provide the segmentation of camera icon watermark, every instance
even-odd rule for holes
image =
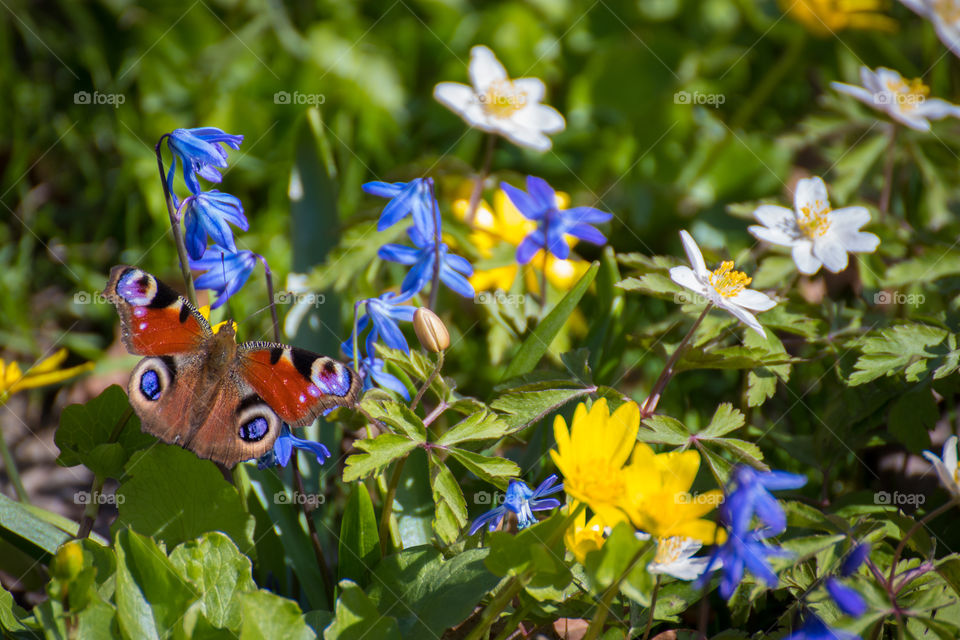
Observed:
[[[274,93],[274,104],[283,105],[304,105],[317,106],[325,103],[325,94],[317,93],[302,93],[296,90],[292,93],[285,91],[279,91]]]
[[[918,307],[924,304],[925,298],[924,294],[905,294],[898,291],[881,291],[874,294],[874,305],[906,305]]]
[[[322,494],[317,494],[301,493],[295,490],[291,495],[284,491],[279,491],[274,494],[273,499],[274,504],[282,504],[305,505],[316,507],[324,504],[327,498]]]
[[[926,502],[926,496],[921,493],[905,493],[897,491],[892,492],[882,491],[874,492],[874,504],[884,506],[907,506],[920,507]]]
[[[875,105],[882,106],[896,105],[902,107],[915,107],[921,104],[926,100],[926,96],[921,93],[892,91],[886,91],[874,94],[873,99]]]
[[[102,93],[98,91],[89,92],[85,91],[77,91],[74,95],[74,104],[81,105],[109,105],[116,108],[125,103],[126,99],[125,95],[121,93]]]
[[[524,107],[527,103],[527,93],[517,92],[502,93],[494,91],[478,96],[478,101],[484,106],[499,109],[507,108],[516,110]]]
[[[503,503],[505,499],[505,494],[501,492],[478,491],[473,494],[473,502],[477,505],[499,505]]]
[[[303,292],[281,291],[274,294],[274,302],[277,304],[308,304],[317,307],[325,303],[325,294]]]
[[[686,504],[707,505],[716,506],[724,502],[725,496],[721,493],[704,493],[698,494],[680,493],[675,496],[675,504]]]
[[[673,99],[675,104],[686,105],[705,105],[717,107],[725,103],[725,94],[719,93],[705,93],[698,91],[690,92],[682,90],[675,93]]]
[[[79,305],[105,304],[110,302],[102,291],[79,291],[74,294],[73,303]]]
[[[74,494],[74,503],[80,505],[85,505],[94,504],[103,505],[108,504],[118,506],[124,504],[126,497],[122,494],[110,494],[99,492],[95,492],[91,493],[86,491],[79,491]]]
[[[475,304],[486,305],[511,306],[519,306],[526,303],[526,294],[508,294],[498,290],[496,291],[483,291],[476,294],[474,299]]]
[[[675,293],[673,297],[674,303],[681,305],[689,304],[698,305],[704,305],[711,302],[709,298],[693,291],[684,289],[684,290]]]

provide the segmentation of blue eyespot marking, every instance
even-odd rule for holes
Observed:
[[[159,397],[162,390],[159,375],[154,369],[148,369],[141,375],[140,382],[140,390],[146,399],[152,401],[156,401]]]
[[[135,306],[145,306],[152,302],[157,293],[157,287],[155,282],[151,276],[138,269],[130,269],[120,277],[116,287],[117,293],[126,301]]]
[[[343,397],[349,393],[350,389],[351,378],[349,369],[332,361],[328,360],[321,366],[315,366],[313,371],[312,382],[323,392],[327,394]]]
[[[266,418],[262,416],[258,416],[241,425],[239,433],[241,439],[248,442],[256,442],[264,438],[269,429],[269,424]]]

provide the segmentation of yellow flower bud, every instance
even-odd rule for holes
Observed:
[[[415,332],[422,346],[431,352],[438,353],[448,348],[450,344],[449,334],[445,326],[438,316],[428,308],[418,308],[414,315],[413,324]]]
[[[84,557],[82,543],[78,540],[73,540],[65,543],[59,548],[52,562],[51,571],[55,577],[61,580],[70,580],[76,577],[83,570],[84,562]]]

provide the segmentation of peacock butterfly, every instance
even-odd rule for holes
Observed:
[[[146,432],[230,467],[242,461],[257,458],[271,450],[284,422],[296,427],[306,425],[331,408],[355,405],[362,383],[352,369],[333,359],[279,343],[263,342],[236,343],[234,325],[228,322],[215,334],[207,320],[187,301],[148,272],[120,264],[112,269],[105,296],[116,306],[120,316],[122,340],[130,353],[146,356],[135,366],[128,384],[128,397]]]

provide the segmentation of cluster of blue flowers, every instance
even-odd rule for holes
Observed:
[[[545,497],[563,491],[563,484],[556,484],[558,477],[554,473],[541,483],[536,489],[532,489],[523,481],[515,479],[511,480],[505,495],[503,504],[483,514],[473,522],[469,531],[469,535],[473,535],[486,525],[489,531],[493,531],[499,526],[508,512],[514,513],[518,521],[518,528],[523,529],[538,522],[532,512],[550,510],[557,508],[562,504],[558,499]]]
[[[354,358],[354,340],[370,327],[364,343],[364,353],[357,354],[365,390],[376,384],[382,388],[389,389],[409,400],[409,393],[402,381],[386,371],[384,362],[375,356],[375,342],[381,338],[386,346],[409,353],[409,346],[397,322],[411,322],[416,308],[406,303],[422,292],[435,277],[457,294],[470,298],[474,297],[474,289],[467,279],[474,272],[471,264],[465,258],[450,253],[447,245],[441,239],[441,217],[431,178],[418,178],[405,183],[370,182],[362,186],[365,192],[390,199],[378,221],[377,229],[382,232],[409,216],[414,220],[406,232],[414,247],[389,243],[380,248],[378,255],[383,259],[412,267],[403,280],[399,293],[387,292],[378,297],[358,301],[357,308],[363,307],[365,313],[358,319],[355,332],[342,347],[348,357]]]
[[[259,260],[264,261],[263,257],[250,251],[237,249],[231,225],[245,231],[250,228],[238,197],[216,190],[202,191],[198,177],[217,184],[223,180],[219,169],[227,167],[227,147],[238,150],[243,140],[243,135],[232,135],[213,127],[178,129],[164,136],[173,159],[166,177],[166,188],[185,227],[185,243],[191,269],[206,271],[194,282],[197,289],[210,289],[218,294],[210,308],[217,308],[223,304],[245,284]],[[189,195],[181,201],[174,192],[174,178],[179,164]]]

